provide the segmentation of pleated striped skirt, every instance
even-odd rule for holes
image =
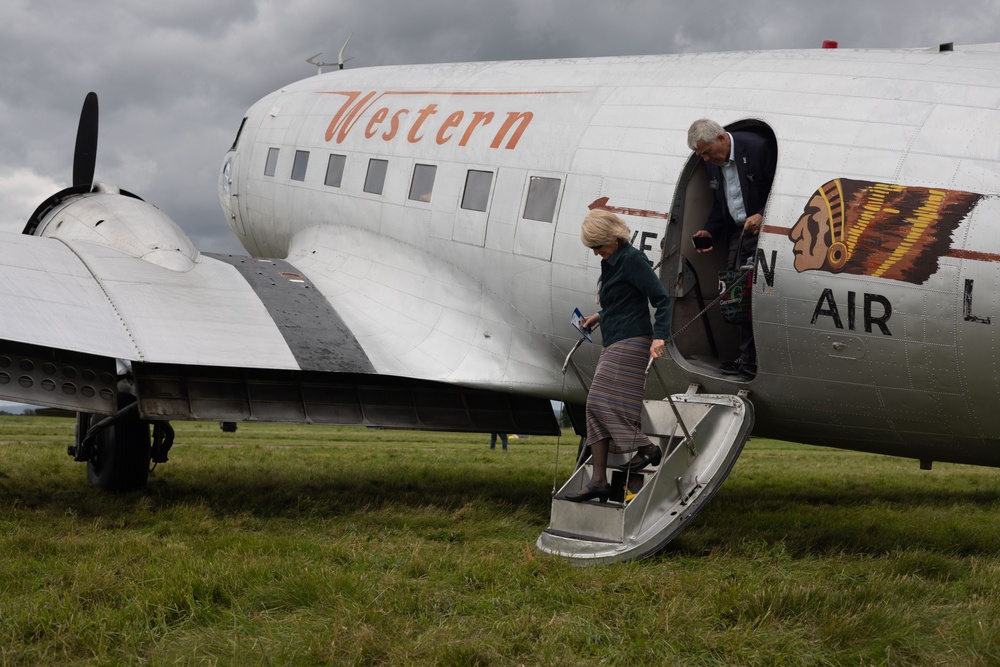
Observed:
[[[647,336],[626,339],[613,344],[602,351],[588,396],[586,406],[587,444],[591,445],[610,438],[609,451],[615,453],[630,453],[643,446],[652,444],[648,437],[641,432],[640,415],[644,393],[645,373],[652,338]]]

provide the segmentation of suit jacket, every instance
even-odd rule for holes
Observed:
[[[734,148],[734,154],[745,210],[748,217],[763,212],[770,192],[774,176],[776,160],[774,152],[767,140],[753,132],[731,132]],[[725,177],[721,168],[708,162],[704,163],[714,195],[713,207],[704,227],[712,236],[717,247],[734,232],[739,233],[739,228],[730,214],[725,194]]]

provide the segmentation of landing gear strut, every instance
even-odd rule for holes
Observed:
[[[151,452],[149,424],[140,419],[135,397],[128,394],[118,393],[118,413],[92,424],[93,414],[77,413],[77,444],[70,448],[70,453],[77,461],[87,461],[87,475],[89,483],[106,491],[123,492],[139,489],[146,485],[150,468]]]

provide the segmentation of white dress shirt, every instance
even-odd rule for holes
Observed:
[[[725,180],[725,193],[729,211],[736,224],[742,227],[747,217],[743,200],[735,158],[735,142],[731,134],[727,133],[730,139],[730,153],[729,158],[721,167]]]

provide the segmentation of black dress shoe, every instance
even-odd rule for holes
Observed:
[[[626,463],[617,468],[622,471],[635,471],[643,469],[651,465],[659,465],[662,458],[662,453],[659,447],[654,446],[650,451],[637,451],[633,458]]]
[[[744,375],[753,378],[756,374],[756,359],[747,355],[741,355],[737,359],[731,362],[723,362],[720,366],[720,370],[723,375]]]
[[[720,371],[725,375],[736,375],[740,373],[739,365],[734,361],[729,362],[723,362],[720,366]]]
[[[584,502],[596,498],[602,503],[607,502],[611,494],[611,485],[609,483],[602,486],[592,488],[588,485],[580,493],[564,495],[565,499],[572,502]]]

